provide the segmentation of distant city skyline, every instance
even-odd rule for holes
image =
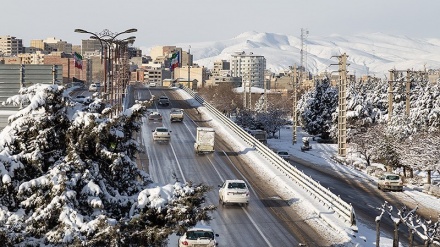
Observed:
[[[301,28],[307,29],[313,36],[350,35],[361,33],[378,32],[394,35],[402,35],[414,38],[438,38],[437,23],[434,19],[440,6],[440,1],[421,0],[416,2],[407,0],[372,0],[368,1],[320,0],[311,1],[259,0],[224,0],[220,1],[202,0],[151,0],[147,1],[133,0],[128,2],[111,0],[103,1],[94,1],[78,0],[70,2],[50,0],[22,1],[7,1],[1,4],[3,10],[0,16],[0,35],[10,35],[22,39],[24,46],[29,46],[32,39],[45,39],[51,36],[76,45],[81,44],[81,40],[90,38],[87,34],[74,33],[74,29],[80,28],[97,34],[105,29],[118,33],[130,28],[137,28],[135,46],[143,49],[158,45],[174,45],[178,43],[189,43],[230,39],[244,32],[251,31],[286,34],[300,37]]]

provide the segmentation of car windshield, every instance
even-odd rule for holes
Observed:
[[[214,239],[214,235],[213,232],[209,231],[188,231],[186,235],[187,239],[191,240],[202,239],[200,238],[210,239]]]
[[[396,175],[390,175],[385,178],[388,180],[399,180],[400,177]]]
[[[168,132],[168,129],[164,128],[157,128],[156,131],[159,132]]]
[[[243,183],[237,182],[233,182],[228,184],[228,188],[234,188],[245,189],[246,187],[247,186]]]

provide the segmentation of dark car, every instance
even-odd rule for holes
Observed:
[[[160,96],[158,102],[158,104],[164,106],[168,106],[170,103],[169,98],[166,96]]]

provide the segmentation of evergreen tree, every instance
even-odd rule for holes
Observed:
[[[335,115],[338,101],[338,97],[337,89],[331,86],[329,79],[325,79],[316,83],[317,84],[314,90],[304,95],[299,102],[300,120],[305,131],[312,135],[321,135],[322,139],[327,139],[329,137],[331,129],[337,116]]]
[[[2,180],[0,184],[0,240],[5,237],[10,244],[35,246],[46,245],[101,246],[127,246],[141,243],[146,246],[159,246],[165,242],[168,235],[174,231],[194,225],[197,221],[210,219],[208,213],[216,207],[210,205],[204,207],[205,194],[209,189],[206,185],[176,184],[161,186],[153,184],[148,174],[137,168],[134,156],[143,149],[132,137],[135,132],[140,130],[142,117],[146,114],[147,108],[152,102],[143,101],[110,118],[111,109],[105,109],[101,112],[103,104],[98,100],[87,106],[70,101],[69,91],[57,85],[37,85],[21,90],[19,95],[10,98],[6,103],[13,104],[22,104],[27,106],[11,117],[9,125],[0,133],[0,169]],[[162,198],[155,192],[158,190],[169,196]]]

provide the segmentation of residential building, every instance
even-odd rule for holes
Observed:
[[[150,55],[153,61],[155,61],[158,57],[162,57],[167,56],[177,49],[177,47],[175,46],[156,46],[151,48]]]
[[[72,54],[67,54],[63,52],[52,52],[51,54],[45,55],[44,60],[44,64],[49,65],[62,65],[63,70],[62,74],[63,78],[63,84],[66,84],[72,82],[74,77],[80,80],[86,81],[90,81],[92,76],[92,68],[93,66],[89,60],[83,58],[82,64],[84,68],[79,69],[74,66],[74,60]]]
[[[205,67],[201,67],[195,64],[189,68],[189,77],[188,74],[188,66],[183,66],[179,68],[179,67],[174,69],[173,75],[173,79],[178,79],[179,82],[185,81],[186,82],[190,81],[194,85],[190,85],[192,89],[204,87],[206,84],[206,80],[208,80],[208,75],[207,70]]]
[[[214,66],[211,72],[212,72],[212,76],[224,76],[229,74],[230,76],[230,62],[226,60],[219,60],[214,62]]]
[[[242,83],[242,78],[240,77],[234,77],[227,75],[229,76],[212,76],[207,80],[206,81],[206,85],[204,85],[208,87],[213,86],[217,86],[224,83],[226,84],[227,83],[231,84],[234,87],[240,87]]]
[[[266,68],[266,59],[260,55],[256,55],[251,52],[248,54],[243,51],[242,52],[238,52],[232,55],[231,64],[230,62],[231,68],[231,75],[234,77],[242,77],[243,83],[246,87],[250,82],[252,87],[256,87],[263,88],[265,79],[264,80],[264,75]]]
[[[32,50],[37,50],[46,52],[48,54],[54,51],[55,47],[48,45],[44,40],[38,39],[40,40],[31,40],[30,43],[30,49],[32,49],[31,51],[32,53]]]
[[[181,50],[181,58],[180,65],[183,66],[193,66],[193,55],[191,54],[186,51]]]
[[[60,40],[62,39],[57,39],[54,37],[50,37],[43,41],[49,47],[50,47],[49,49],[53,51],[63,52],[67,54],[71,54],[72,52],[72,44],[65,41]]]
[[[18,58],[19,56],[21,59],[21,63],[24,64],[44,64],[44,59],[45,55],[46,55],[44,51],[38,50],[33,52],[27,53],[18,54]]]
[[[15,37],[7,35],[8,36],[0,36],[0,56],[15,56],[18,54],[23,52],[23,50],[22,39],[18,39]]]

